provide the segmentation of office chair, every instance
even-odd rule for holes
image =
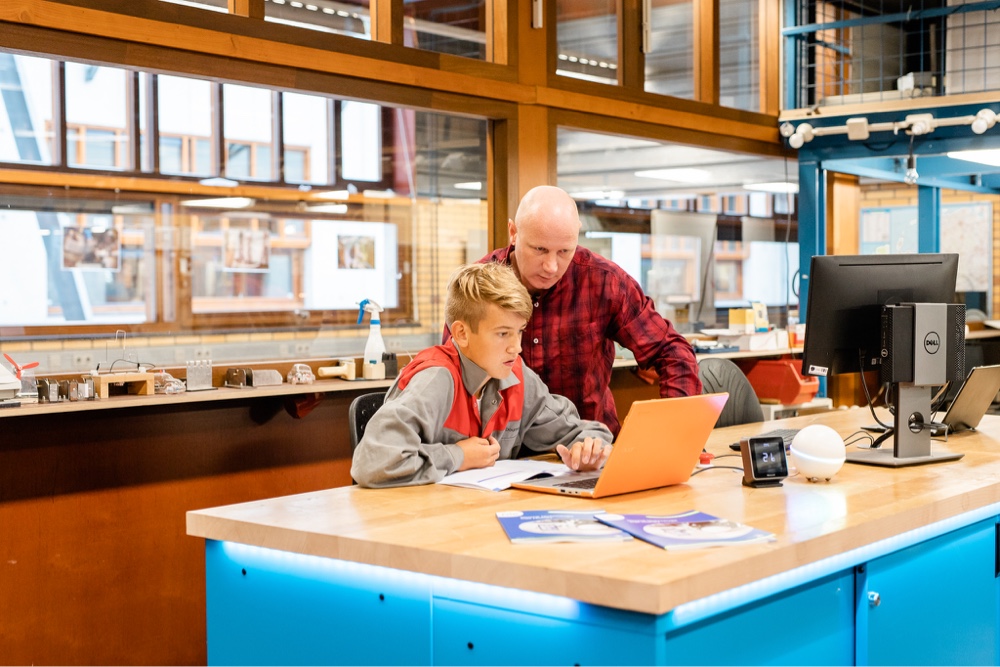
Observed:
[[[367,423],[384,402],[385,392],[373,392],[358,396],[352,401],[349,407],[349,418],[352,455],[363,436]]]
[[[706,358],[699,361],[699,377],[702,381],[704,393],[729,392],[729,398],[716,424],[717,428],[741,424],[764,421],[764,415],[754,389],[740,368],[730,360],[719,358]]]

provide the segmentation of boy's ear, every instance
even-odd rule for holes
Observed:
[[[452,337],[456,342],[463,349],[468,346],[470,330],[469,326],[463,320],[455,320],[450,327]]]

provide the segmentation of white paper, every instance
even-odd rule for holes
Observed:
[[[438,483],[443,484],[494,491],[499,491],[509,488],[512,483],[522,481],[543,473],[554,475],[564,474],[570,471],[568,467],[561,463],[557,463],[527,459],[516,459],[514,460],[499,460],[491,467],[468,470],[454,473],[443,478]]]

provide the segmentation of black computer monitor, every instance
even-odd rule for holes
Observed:
[[[886,432],[873,443],[873,448],[848,451],[846,460],[857,463],[896,467],[958,459],[962,453],[931,451],[930,433],[934,426],[931,408],[931,387],[964,375],[964,305],[954,303],[958,263],[958,254],[907,254],[901,255],[813,256],[810,267],[803,360],[803,373],[822,376],[879,369],[882,380],[890,385],[885,399],[893,414],[892,426],[885,424]],[[889,437],[894,438],[891,452],[878,446]]]
[[[881,360],[882,306],[903,303],[952,303],[955,299],[958,262],[958,254],[922,253],[918,254],[868,255],[825,255],[812,257],[810,269],[802,373],[823,376],[879,369]]]

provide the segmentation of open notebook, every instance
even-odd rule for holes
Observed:
[[[633,403],[605,466],[601,471],[566,474],[516,482],[511,485],[519,489],[596,498],[679,484],[688,480],[728,398],[726,392],[685,397],[637,401]]]

